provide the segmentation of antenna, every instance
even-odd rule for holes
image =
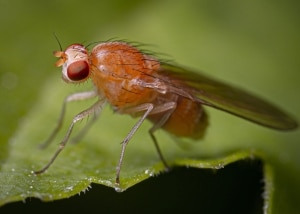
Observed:
[[[59,45],[60,49],[61,52],[62,50],[62,46],[56,34],[53,32],[53,36],[54,36],[56,40]]]

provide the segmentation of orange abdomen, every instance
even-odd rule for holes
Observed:
[[[174,135],[178,137],[187,137],[197,139],[204,137],[205,130],[208,124],[208,120],[207,115],[202,107],[202,105],[192,100],[181,97],[178,97],[177,104],[176,108],[164,125],[161,128]],[[154,123],[158,121],[165,112],[149,116],[148,119]]]

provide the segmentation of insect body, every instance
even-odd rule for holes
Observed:
[[[160,62],[152,56],[147,55],[128,43],[115,41],[97,44],[89,54],[85,46],[78,44],[72,44],[64,50],[53,53],[58,59],[56,66],[62,66],[62,78],[69,83],[79,83],[91,79],[95,86],[95,91],[72,94],[66,98],[65,103],[72,101],[87,99],[98,95],[98,101],[88,109],[75,116],[67,133],[59,148],[50,161],[43,169],[34,173],[43,173],[53,162],[57,156],[63,149],[68,140],[76,122],[91,114],[99,114],[103,106],[107,101],[117,113],[127,114],[140,118],[122,142],[122,149],[116,175],[116,183],[119,184],[120,172],[126,146],[129,141],[146,118],[154,124],[149,131],[162,162],[167,166],[154,135],[155,131],[160,128],[176,136],[198,139],[204,135],[208,119],[202,106],[205,105],[219,109],[268,127],[281,130],[287,130],[296,128],[297,124],[293,119],[276,107],[244,91],[183,68]],[[60,126],[64,112],[64,105],[59,124],[47,142],[52,140]]]

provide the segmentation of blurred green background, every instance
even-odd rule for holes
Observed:
[[[246,1],[232,0],[223,1],[205,0],[190,0],[174,1],[170,0],[132,1],[108,0],[104,1],[88,0],[59,1],[15,0],[8,1],[0,0],[0,27],[1,31],[0,80],[1,115],[0,126],[0,157],[4,162],[8,148],[7,143],[17,129],[20,121],[30,110],[41,95],[44,85],[55,78],[60,79],[59,71],[53,65],[55,61],[51,53],[59,47],[52,33],[55,33],[64,47],[71,43],[80,42],[88,43],[113,38],[126,39],[152,45],[150,45],[151,50],[168,54],[167,58],[174,59],[177,63],[202,70],[209,75],[245,88],[268,99],[288,111],[299,121],[300,117],[299,84],[300,76],[299,72],[300,64],[299,56],[300,44],[300,2],[292,0],[283,1],[259,0]],[[69,211],[81,209],[106,212],[127,210],[133,212],[185,210],[206,213],[219,213],[227,208],[232,213],[255,213],[262,202],[258,199],[262,192],[251,192],[254,186],[261,190],[262,166],[259,161],[252,164],[234,164],[215,174],[205,170],[179,169],[144,182],[121,194],[116,193],[112,190],[95,184],[89,192],[82,196],[51,203],[41,203],[36,200],[11,204],[0,208],[0,212],[18,210],[36,210],[40,209],[44,212],[69,209]],[[272,133],[273,137],[287,142],[269,155],[278,158],[284,167],[277,172],[274,180],[285,186],[275,187],[274,213],[295,213],[299,210],[300,188],[300,159],[297,154],[300,150],[299,131],[282,134]],[[206,197],[205,187],[214,185],[216,193]],[[236,203],[221,203],[229,194]],[[221,196],[217,190],[229,187]],[[267,142],[262,147],[273,147],[272,142]],[[276,187],[283,194],[276,197]],[[239,199],[250,203],[247,205],[238,201]],[[235,175],[246,175],[241,178]],[[279,200],[282,195],[284,201]]]

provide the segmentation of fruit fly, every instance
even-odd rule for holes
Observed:
[[[45,167],[34,173],[39,174],[45,172],[64,148],[69,139],[73,128],[76,123],[91,114],[98,115],[106,103],[110,104],[117,113],[130,115],[139,119],[123,140],[121,152],[116,171],[116,184],[120,184],[120,173],[126,147],[131,138],[146,119],[150,120],[153,124],[149,132],[159,156],[167,168],[167,163],[163,156],[154,133],[158,129],[162,129],[169,133],[178,137],[186,137],[196,139],[202,138],[208,123],[208,118],[204,110],[203,105],[216,108],[267,127],[280,130],[290,130],[297,127],[297,123],[283,111],[269,103],[242,90],[210,78],[185,68],[161,62],[153,56],[144,53],[132,44],[120,41],[111,41],[97,44],[90,52],[83,44],[72,44],[63,51],[54,51],[54,56],[59,58],[56,63],[57,67],[62,67],[62,79],[68,83],[81,83],[91,78],[95,87],[94,91],[71,94],[65,100],[57,128],[53,132],[46,144],[52,140],[60,128],[65,111],[65,107],[68,102],[98,97],[98,101],[89,108],[76,115],[73,119],[68,131],[55,154]]]

